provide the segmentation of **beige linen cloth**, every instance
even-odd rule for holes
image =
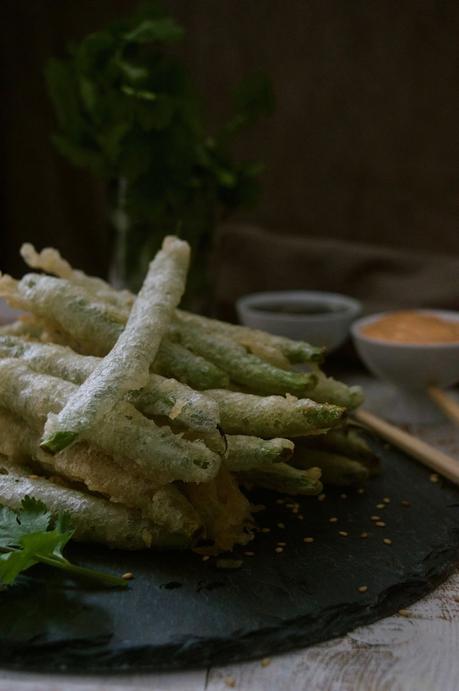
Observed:
[[[234,317],[234,302],[239,296],[256,291],[298,289],[327,291],[344,293],[363,301],[365,313],[394,308],[432,307],[459,310],[459,255],[426,254],[408,250],[329,239],[319,239],[264,230],[248,224],[226,224],[219,229],[215,250],[216,309],[220,316],[228,318]]]

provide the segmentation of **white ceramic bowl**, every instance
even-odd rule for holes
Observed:
[[[237,301],[236,308],[240,322],[249,327],[298,340],[304,340],[315,346],[324,346],[330,351],[334,350],[344,343],[348,336],[351,323],[361,313],[361,303],[353,298],[339,294],[317,291],[278,291],[255,293],[244,296]],[[290,313],[284,309],[287,305],[299,311],[302,307],[310,313]]]
[[[447,387],[459,382],[459,343],[431,344],[408,344],[388,341],[367,336],[362,333],[362,328],[369,324],[390,313],[386,312],[377,314],[357,320],[352,326],[351,331],[356,348],[361,358],[370,371],[378,377],[403,389],[414,392],[424,390],[429,386]],[[421,313],[428,314],[459,322],[459,311],[431,310],[415,310]]]

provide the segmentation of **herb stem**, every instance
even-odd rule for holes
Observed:
[[[106,586],[110,586],[127,587],[127,581],[119,577],[108,574],[95,570],[75,565],[64,558],[57,558],[49,557],[44,555],[36,554],[37,560],[48,565],[61,569],[73,575],[96,581]]]

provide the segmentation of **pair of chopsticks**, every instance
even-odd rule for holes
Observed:
[[[431,469],[445,477],[459,486],[459,460],[450,456],[403,430],[389,423],[366,410],[358,410],[353,413],[354,419],[375,432],[388,441],[406,452]],[[454,422],[459,423],[459,404],[442,391],[432,386],[429,390],[429,395],[445,414],[449,416]]]

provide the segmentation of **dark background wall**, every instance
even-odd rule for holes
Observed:
[[[226,109],[228,87],[257,67],[271,75],[277,99],[277,112],[241,143],[241,151],[265,161],[264,195],[250,218],[278,232],[341,239],[459,255],[458,207],[459,159],[459,4],[455,0],[394,2],[387,0],[171,0],[165,3],[188,30],[181,51],[207,99],[210,123],[216,122]],[[73,261],[91,271],[106,273],[110,252],[101,190],[85,171],[73,169],[53,151],[50,140],[54,120],[41,73],[47,57],[62,54],[68,41],[100,28],[108,20],[136,6],[129,0],[3,0],[0,7],[1,115],[1,266],[11,271],[21,271],[16,255],[21,241],[58,245]]]

